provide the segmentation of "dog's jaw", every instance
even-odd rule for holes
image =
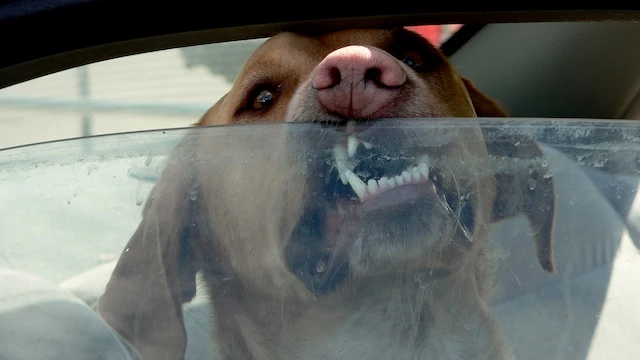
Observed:
[[[394,274],[381,275],[370,281],[361,283],[358,289],[351,288],[340,294],[333,294],[301,315],[295,322],[282,329],[282,342],[278,350],[281,359],[296,353],[299,359],[394,359],[490,359],[503,360],[509,358],[507,350],[501,346],[502,338],[479,293],[474,291],[475,274],[471,271],[459,272],[445,276],[424,271],[415,271],[409,276],[398,276]]]

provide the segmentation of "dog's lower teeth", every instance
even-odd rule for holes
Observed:
[[[368,181],[367,188],[367,189],[370,194],[374,194],[377,192],[378,188],[378,183],[375,179],[371,179]]]
[[[418,169],[421,175],[425,177],[427,180],[429,177],[429,164],[424,162],[420,162],[418,166]]]
[[[349,184],[352,188],[361,201],[364,200],[367,193],[367,186],[359,177],[349,170],[345,170],[345,174],[347,178]]]
[[[392,177],[388,179],[388,184],[389,188],[394,188],[396,185],[396,181],[395,177]]]
[[[409,168],[398,175],[386,177],[382,177],[377,180],[373,178],[367,180],[363,180],[351,170],[347,169],[347,161],[351,154],[357,147],[359,140],[352,136],[348,140],[349,144],[347,149],[343,146],[337,145],[334,149],[334,156],[340,179],[346,186],[348,183],[361,202],[364,201],[372,196],[376,196],[390,189],[407,184],[415,184],[428,179],[430,174],[429,169],[430,163],[428,155],[424,155],[420,157],[417,165]]]
[[[418,167],[414,167],[413,171],[412,172],[412,176],[414,181],[419,181],[421,177],[421,175],[418,169]]]
[[[381,189],[385,189],[389,187],[388,180],[386,177],[383,177],[378,180],[378,185],[379,185]]]

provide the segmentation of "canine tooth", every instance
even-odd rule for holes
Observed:
[[[358,197],[359,197],[361,201],[363,200],[367,192],[367,185],[356,175],[351,171],[349,170],[345,170],[345,173],[347,177],[347,179],[350,185]]]
[[[421,176],[421,174],[418,168],[419,167],[414,167],[412,171],[412,175],[414,180],[417,181],[419,181]]]
[[[404,178],[405,182],[410,182],[412,177],[410,173],[406,170],[402,172],[402,177]]]
[[[376,180],[375,179],[371,179],[368,181],[367,188],[368,192],[373,195],[374,194],[377,192],[378,188],[378,184]]]
[[[378,183],[381,189],[385,189],[389,187],[389,181],[387,177],[383,177],[378,180]]]
[[[342,183],[344,184],[342,185],[346,185],[348,184],[348,180],[346,174],[345,175],[344,171],[339,171],[339,175]]]
[[[394,188],[396,185],[396,181],[395,177],[391,177],[388,179],[388,183],[387,183],[389,188]]]
[[[358,144],[359,146],[359,141],[354,135],[348,137],[348,145],[347,143],[348,149],[348,156],[350,157],[354,157],[357,150]]]
[[[344,185],[348,184],[348,180],[345,172],[346,168],[347,157],[347,153],[346,149],[342,146],[335,146],[334,149],[334,156],[339,174],[341,180]]]
[[[404,180],[403,176],[397,175],[395,176],[395,180],[398,186],[402,186],[404,184]]]
[[[423,155],[419,157],[417,162],[419,163],[417,164],[421,164],[423,163],[427,165],[428,167],[430,164],[430,159],[429,155]]]
[[[418,166],[420,174],[426,179],[430,178],[429,177],[429,169],[428,164],[423,163],[419,163],[419,166]]]
[[[430,159],[428,155],[422,155],[418,160],[418,167],[421,174],[427,179],[429,178]]]
[[[362,141],[363,144],[366,149],[372,149],[373,145],[372,144],[368,142]]]

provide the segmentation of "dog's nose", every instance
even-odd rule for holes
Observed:
[[[312,78],[312,87],[316,89],[319,102],[328,112],[341,117],[352,118],[366,118],[375,117],[396,95],[396,90],[406,83],[407,75],[397,60],[387,53],[380,50],[363,46],[349,46],[337,50],[327,55],[314,71]]]

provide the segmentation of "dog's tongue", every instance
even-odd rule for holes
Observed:
[[[430,182],[426,182],[419,184],[410,184],[398,187],[388,191],[381,195],[363,202],[355,200],[338,199],[334,208],[328,210],[325,216],[324,242],[332,255],[330,262],[335,261],[343,261],[348,249],[358,235],[361,226],[362,220],[368,213],[379,210],[392,208],[404,203],[410,203],[423,196],[435,192],[434,185]]]

